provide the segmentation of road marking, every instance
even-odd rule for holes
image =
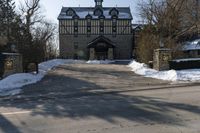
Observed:
[[[18,112],[10,112],[4,113],[0,113],[0,115],[11,115],[24,114],[28,114],[32,112],[33,111],[22,111]]]

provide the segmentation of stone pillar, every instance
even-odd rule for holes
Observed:
[[[160,49],[158,49],[154,50],[153,64],[153,68],[160,71],[165,70],[169,70],[170,66],[169,68],[169,62],[172,58],[172,53],[170,49],[166,49],[162,48]]]
[[[109,60],[113,60],[113,48],[109,48],[108,51],[108,58]]]
[[[21,73],[23,72],[22,61],[22,55],[17,53],[3,53],[4,56],[5,54],[6,59],[5,57],[4,68],[4,75],[2,76],[7,76],[17,73]]]
[[[95,58],[95,49],[94,48],[90,48],[90,53],[89,57],[90,55],[89,60],[94,60]]]

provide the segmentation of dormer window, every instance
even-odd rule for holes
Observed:
[[[119,12],[116,8],[112,8],[109,13],[111,16],[118,16]]]
[[[69,8],[66,12],[67,17],[68,16],[72,16],[75,15],[75,11],[71,8]]]
[[[94,15],[97,16],[103,15],[103,11],[99,8],[96,8],[94,11]]]

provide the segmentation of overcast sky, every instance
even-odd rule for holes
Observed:
[[[62,7],[62,6],[67,7],[75,7],[79,6],[88,7],[89,6],[93,7],[95,5],[94,0],[41,0],[41,6],[42,6],[44,10],[44,14],[47,15],[47,18],[55,22],[57,22],[57,17]],[[139,0],[104,0],[103,5],[103,6],[107,7],[108,6],[116,6],[120,7],[120,6],[124,7],[128,7],[130,6],[133,16],[134,22],[137,22],[139,17],[138,18],[137,4]],[[21,1],[22,2],[23,0],[15,0],[17,4]]]

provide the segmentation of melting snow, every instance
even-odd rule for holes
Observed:
[[[89,64],[107,64],[114,63],[116,61],[108,60],[90,60],[86,62]]]
[[[142,75],[146,77],[149,77],[159,79],[171,81],[191,81],[193,82],[200,81],[200,69],[195,69],[183,70],[175,71],[177,70],[161,71],[157,71],[153,69],[148,68],[147,65],[143,64],[144,63],[139,63],[135,61],[132,61],[129,65],[129,67],[131,67],[133,72],[135,72],[137,74]]]
[[[84,61],[68,60],[59,59],[55,59],[39,64],[39,74],[26,73],[22,73],[16,74],[9,76],[2,80],[0,80],[0,96],[15,94],[19,93],[21,90],[20,88],[26,85],[32,84],[37,82],[41,80],[47,73],[48,71],[57,66],[64,64],[72,64],[85,63]],[[200,69],[183,70],[179,71],[172,70],[166,71],[157,71],[153,69],[148,68],[146,64],[135,62],[137,61],[132,61],[129,65],[136,74],[142,75],[146,77],[150,77],[158,79],[173,81],[192,81],[197,82],[195,81],[200,81]],[[116,61],[106,60],[91,60],[86,63],[92,64],[109,64],[114,62]]]
[[[48,71],[57,66],[64,64],[69,64],[82,63],[85,61],[67,60],[59,59],[56,59],[52,60],[39,64],[39,74],[25,73],[21,73],[12,75],[7,77],[2,80],[0,80],[0,96],[6,95],[19,93],[20,92],[20,88],[26,85],[32,84],[37,82],[41,80],[46,74]]]

